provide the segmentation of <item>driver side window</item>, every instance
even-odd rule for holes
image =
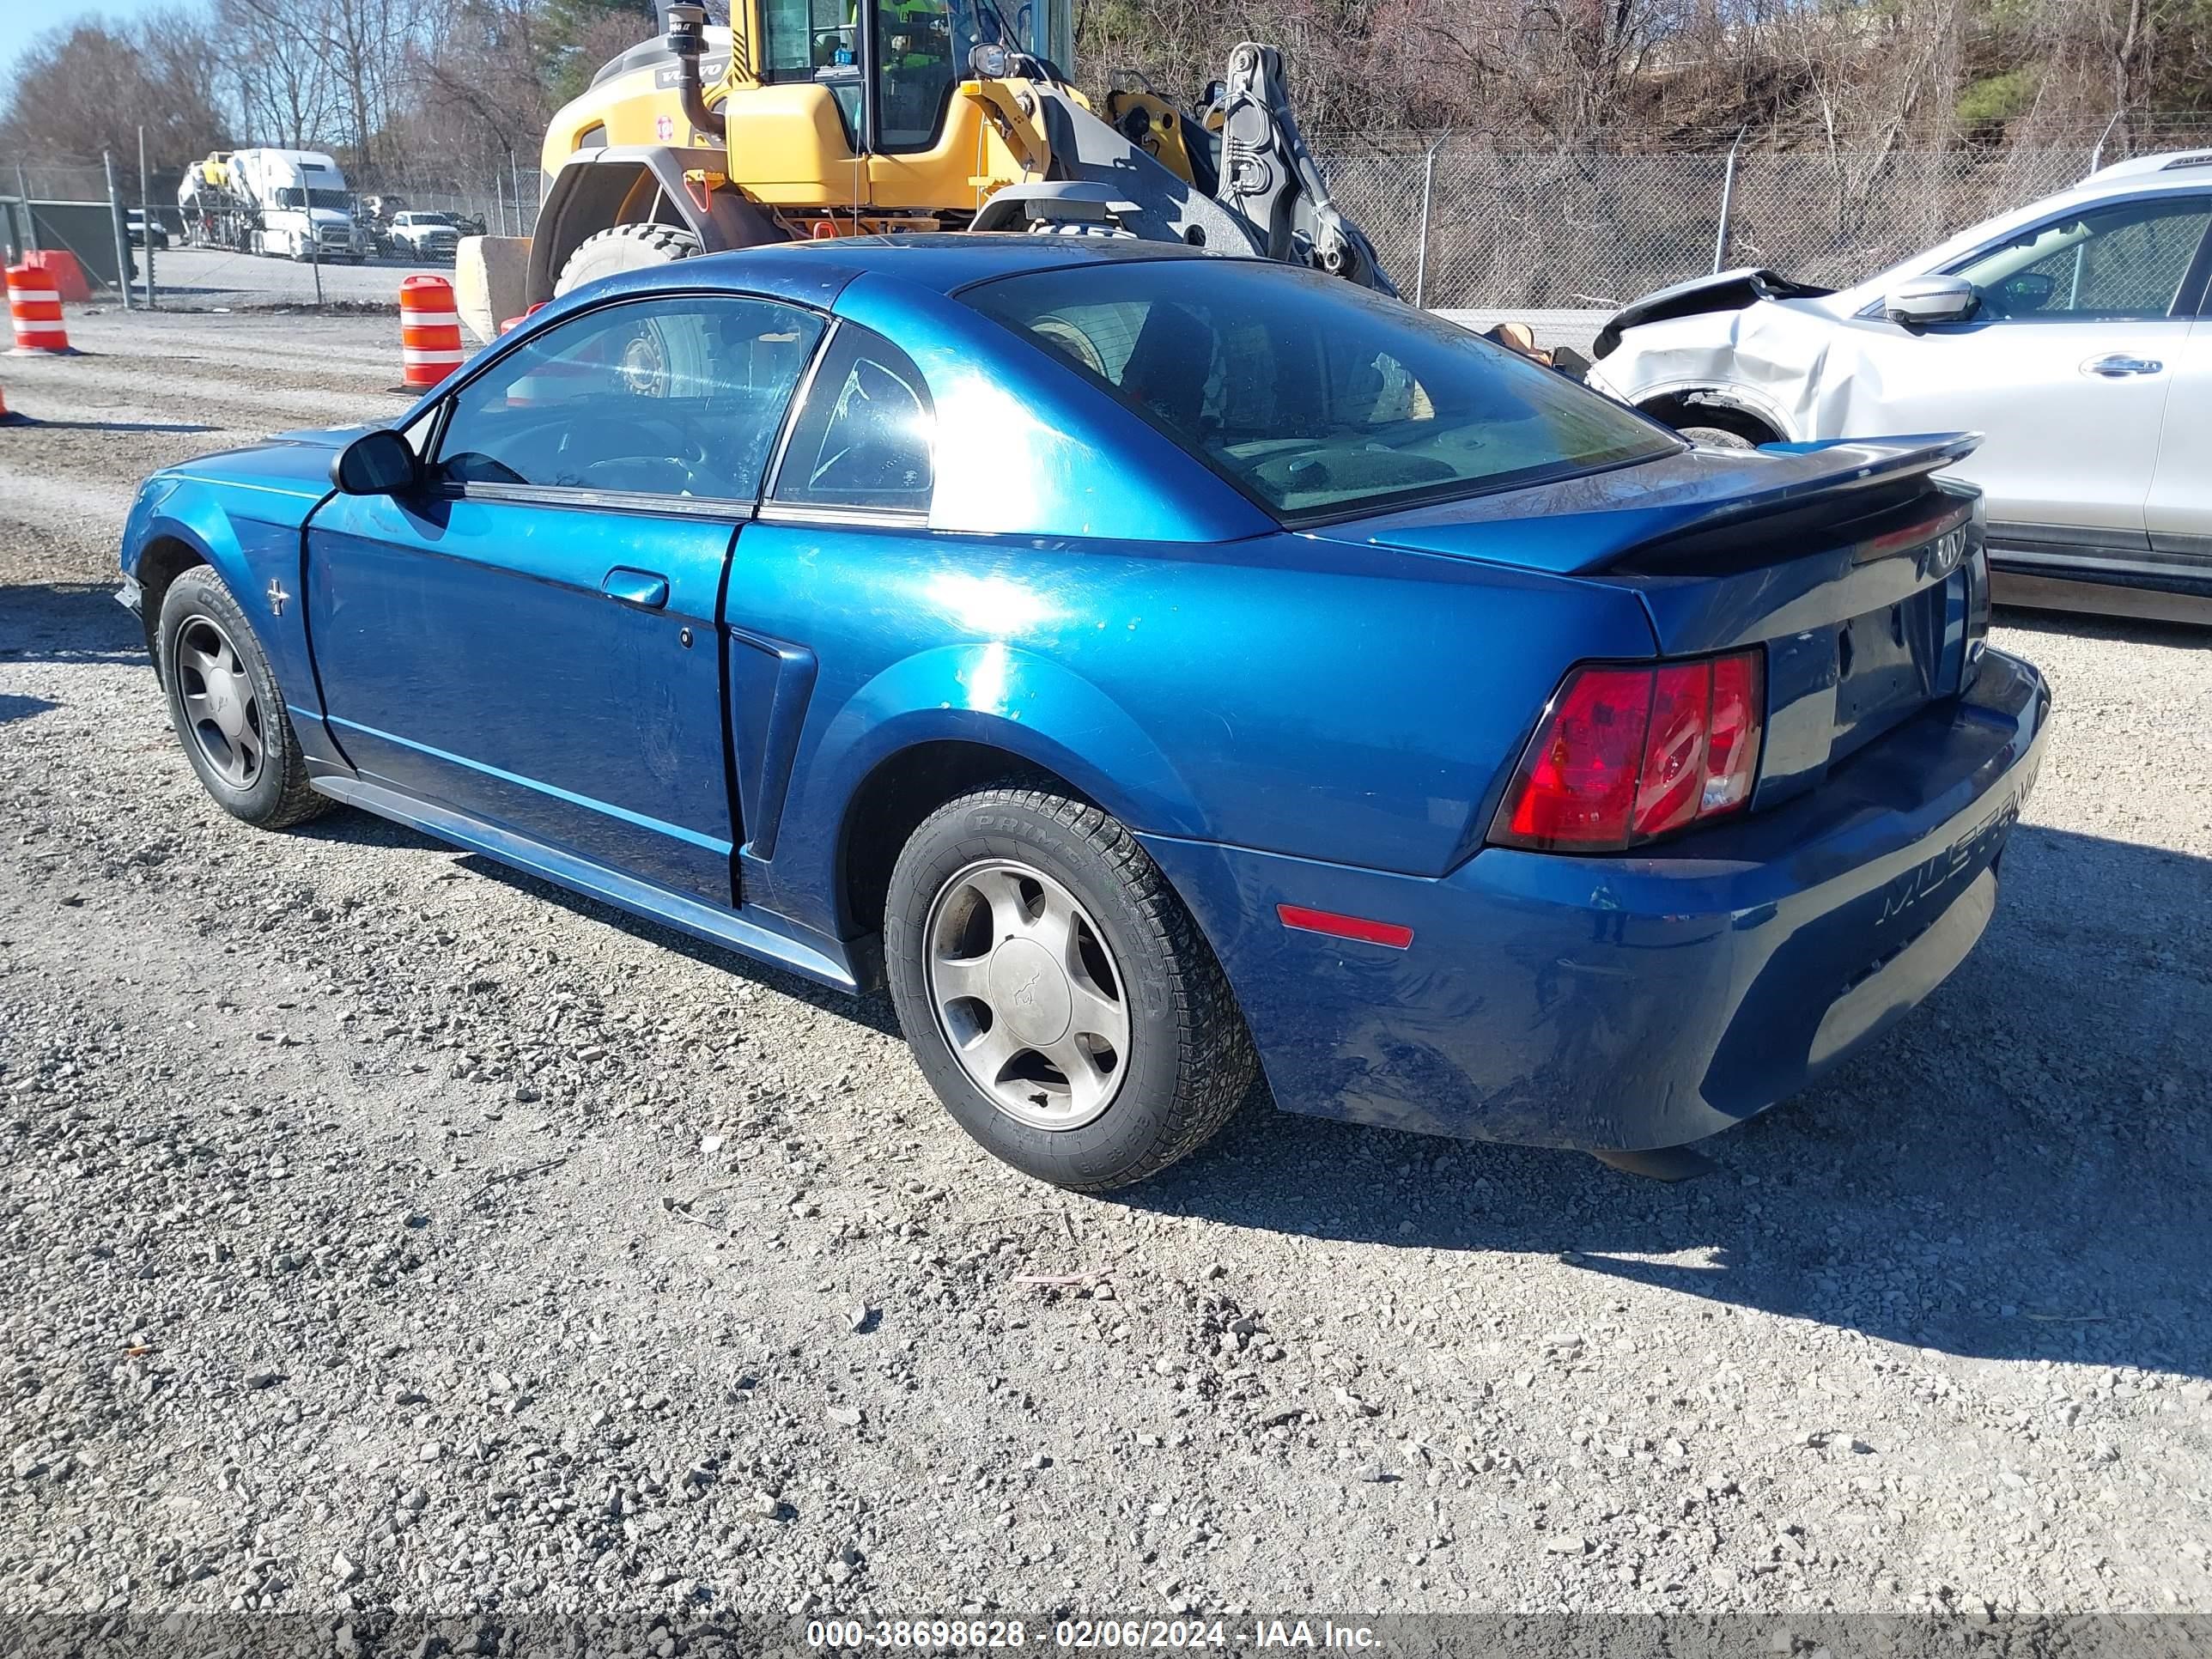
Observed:
[[[454,393],[434,472],[436,483],[465,489],[472,485],[527,486],[704,500],[752,501],[793,391],[823,331],[822,319],[799,307],[754,298],[686,296],[619,304],[589,312],[525,343]]]
[[[1982,291],[1984,315],[1996,320],[2152,320],[2168,317],[2212,221],[2212,198],[2167,197],[2101,207],[2029,228],[1997,246],[1985,249],[1953,269]]]

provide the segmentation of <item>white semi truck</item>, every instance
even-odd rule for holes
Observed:
[[[324,152],[263,148],[218,153],[190,167],[179,186],[179,203],[190,241],[295,259],[360,262],[373,251],[369,235],[355,217],[355,198],[334,158]]]

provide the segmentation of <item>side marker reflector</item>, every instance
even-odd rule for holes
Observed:
[[[1286,928],[1356,940],[1400,950],[1408,949],[1414,935],[1413,927],[1285,903],[1277,905],[1279,919]]]

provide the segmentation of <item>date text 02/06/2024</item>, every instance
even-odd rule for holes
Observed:
[[[1051,1625],[1048,1642],[1041,1620],[1032,1625],[1018,1620],[815,1620],[806,1626],[806,1641],[811,1647],[834,1650],[899,1650],[950,1652],[1050,1646],[1056,1649],[1126,1650],[1236,1648],[1367,1651],[1376,1646],[1371,1626],[1339,1624],[1330,1620],[1255,1620],[1237,1626],[1220,1620],[1060,1619]]]

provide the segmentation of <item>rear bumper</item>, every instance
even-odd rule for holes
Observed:
[[[2040,675],[2026,662],[1989,651],[1969,696],[1931,708],[1843,764],[1818,787],[1783,806],[1675,842],[1663,857],[1588,859],[1488,848],[1447,878],[1407,878],[1189,842],[1145,839],[1217,948],[1250,1025],[1279,1105],[1294,1111],[1433,1133],[1565,1147],[1650,1149],[1702,1139],[1788,1097],[1884,1031],[1951,973],[1980,936],[1996,900],[1998,859],[2042,757],[2051,700]],[[1275,907],[1285,902],[1411,926],[1415,938],[1405,951],[1283,929]]]

